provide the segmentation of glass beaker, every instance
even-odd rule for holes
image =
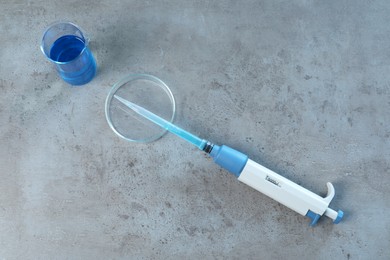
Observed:
[[[42,36],[41,49],[44,54],[55,66],[61,78],[68,83],[72,85],[82,85],[87,83],[92,80],[96,73],[96,62],[88,46],[88,39],[78,26],[70,22],[56,22],[48,27]]]

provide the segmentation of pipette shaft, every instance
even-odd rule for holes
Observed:
[[[189,142],[197,147],[201,150],[204,150],[207,141],[198,137],[187,131],[156,115],[148,110],[121,97],[114,95],[114,97],[129,108],[145,118],[165,129]]]

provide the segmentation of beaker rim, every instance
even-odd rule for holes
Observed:
[[[53,22],[47,26],[42,35],[42,39],[41,41],[40,48],[42,52],[48,60],[56,64],[63,65],[68,64],[76,60],[81,56],[83,55],[87,48],[89,43],[89,40],[84,31],[81,27],[70,21],[66,20],[61,20]],[[66,61],[63,62],[54,60],[50,58],[50,54],[48,55],[45,50],[44,45],[44,40],[46,35],[49,31],[52,28],[56,25],[60,25],[58,24],[68,24],[74,26],[80,33],[84,42],[84,46],[80,53],[74,58],[72,60]]]

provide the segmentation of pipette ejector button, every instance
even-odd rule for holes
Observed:
[[[333,222],[334,224],[338,224],[342,219],[344,215],[344,212],[342,210],[338,210],[338,213],[336,218]]]

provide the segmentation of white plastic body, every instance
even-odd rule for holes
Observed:
[[[287,179],[272,171],[249,159],[248,159],[247,163],[238,178],[238,180],[261,192],[282,204],[304,216],[308,213],[309,210],[317,214],[322,215],[324,214],[333,219],[336,219],[337,213],[333,210],[327,208],[334,195],[334,189],[332,184],[328,182],[328,193],[327,197],[323,198],[316,194]]]

